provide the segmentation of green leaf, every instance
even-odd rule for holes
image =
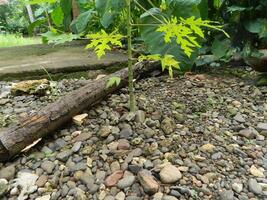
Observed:
[[[64,19],[64,15],[63,11],[61,7],[56,7],[58,8],[55,8],[51,14],[51,18],[54,24],[58,27],[60,27],[62,24]]]
[[[246,21],[244,24],[245,27],[247,31],[251,32],[252,33],[260,33],[261,29],[261,22],[258,18],[257,20],[250,21]]]
[[[119,86],[120,82],[121,82],[121,78],[119,77],[112,77],[108,80],[107,85],[106,87],[109,88],[115,85],[118,86]]]
[[[95,11],[91,9],[92,10],[85,11],[87,12],[82,13],[78,16],[76,20],[73,21],[71,25],[73,27],[74,25],[77,31],[77,33],[81,33],[85,31],[89,24],[91,20],[94,16],[96,13]]]
[[[72,21],[72,0],[60,0],[60,5],[64,14],[64,18],[63,22],[64,28],[65,31],[69,31],[69,28]]]
[[[37,4],[41,4],[45,3],[52,4],[56,2],[56,0],[29,0],[27,3],[31,5]]]
[[[47,22],[47,19],[43,18],[39,18],[41,19],[38,19],[34,22],[29,25],[28,27],[28,31],[29,35],[32,35],[35,28]]]
[[[201,2],[201,0],[166,0],[166,5],[167,3],[168,10],[170,10],[172,14],[173,15],[179,18],[180,17],[182,17],[187,18],[192,16],[199,17],[200,17],[200,13],[198,7]]]
[[[212,45],[212,54],[216,57],[214,58],[219,59],[226,56],[227,54],[227,53],[231,47],[231,41],[228,39],[223,40],[221,41],[217,39],[216,38]]]
[[[62,44],[66,42],[70,42],[74,40],[79,38],[79,35],[75,35],[71,33],[66,34],[68,33],[61,34],[50,31],[47,32],[43,34],[40,35],[42,36],[44,41],[48,41],[49,44],[53,44],[57,45],[58,44]]]
[[[116,34],[115,31],[113,33],[109,34],[107,33],[103,30],[101,30],[101,32],[96,33],[87,35],[87,38],[90,39],[90,43],[86,46],[86,49],[94,48],[94,50],[96,54],[99,59],[106,54],[106,50],[111,50],[111,47],[109,46],[113,45],[117,46],[122,47],[121,39],[124,37],[120,34]]]
[[[227,8],[227,12],[238,12],[236,11],[240,12],[251,9],[252,8],[249,8],[241,6],[234,5],[232,6],[231,6]]]

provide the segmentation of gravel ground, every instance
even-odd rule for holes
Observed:
[[[90,111],[83,111],[89,115],[82,127],[71,123],[52,136],[44,139],[32,149],[8,163],[0,164],[0,195],[4,199],[71,200],[75,199],[82,200],[92,199],[97,200],[140,200],[144,199],[161,200],[193,200],[197,199],[202,200],[208,199],[217,200],[263,200],[267,198],[267,87],[258,88],[253,85],[234,77],[226,77],[215,75],[193,75],[172,80],[164,76],[145,79],[137,83],[136,90],[136,97],[138,108],[137,113],[129,113],[127,109],[127,90],[123,89]],[[69,91],[79,87],[87,81],[64,80],[55,84],[54,92],[44,97],[28,96],[19,96],[15,97],[8,95],[10,83],[0,82],[1,95],[0,104],[1,128],[15,121],[18,115],[24,117]]]

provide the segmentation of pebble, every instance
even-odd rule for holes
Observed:
[[[231,190],[228,190],[220,192],[220,200],[234,200],[234,192]]]
[[[14,178],[16,171],[15,167],[14,165],[10,165],[10,166],[4,168],[0,170],[0,177],[1,179],[5,179],[10,180]]]
[[[0,179],[0,197],[3,197],[7,192],[9,188],[8,181],[5,179]]]
[[[51,174],[53,171],[55,167],[55,164],[52,162],[47,160],[45,161],[41,164],[41,168],[49,174]]]
[[[148,194],[152,195],[159,191],[159,185],[155,179],[150,173],[149,171],[145,170],[138,172],[138,179],[140,183],[144,189],[144,191]]]
[[[135,176],[129,175],[131,176],[126,176],[120,180],[118,182],[117,187],[121,189],[124,189],[130,187],[135,181]]]
[[[262,192],[262,188],[260,184],[258,183],[256,179],[254,179],[250,178],[248,182],[249,191],[253,192],[255,194],[261,194]]]
[[[66,162],[70,156],[71,156],[73,152],[70,150],[66,150],[58,154],[57,155],[56,157],[59,161]]]
[[[163,183],[174,183],[181,179],[182,177],[182,175],[178,168],[172,165],[166,165],[160,172],[160,178]]]
[[[123,176],[124,172],[122,170],[118,170],[120,171],[117,171],[113,173],[109,176],[107,177],[105,181],[105,185],[108,187],[112,187],[116,185],[118,182]]]

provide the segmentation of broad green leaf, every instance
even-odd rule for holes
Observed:
[[[51,17],[54,24],[58,27],[60,27],[62,24],[64,19],[64,15],[63,11],[61,7],[56,7],[58,8],[55,8],[51,14]]]
[[[75,26],[75,27],[77,31],[77,33],[81,33],[84,32],[90,23],[91,20],[96,13],[93,9],[89,10],[85,12],[80,14],[77,18],[77,19],[72,22],[71,26]]]
[[[170,10],[172,14],[173,15],[179,18],[179,17],[183,17],[185,18],[193,16],[198,17],[200,17],[200,13],[198,7],[201,2],[201,0],[166,0],[166,3],[168,7],[168,10]]]
[[[257,20],[250,21],[246,21],[244,24],[245,27],[247,31],[251,32],[252,33],[260,33],[261,29],[261,22],[258,18]]]
[[[240,6],[234,5],[232,6],[231,6],[227,8],[227,12],[241,12],[246,10],[250,10],[251,8]]]
[[[39,18],[41,19],[38,19],[34,22],[29,25],[28,27],[28,31],[29,35],[32,35],[35,28],[47,22],[47,19],[43,18]]]
[[[60,5],[64,14],[64,18],[63,22],[64,28],[65,31],[69,31],[69,28],[72,21],[72,0],[60,0]]]
[[[216,38],[212,45],[212,54],[216,57],[214,58],[219,59],[225,56],[226,56],[227,53],[231,47],[231,41],[228,39],[223,40],[221,41],[217,39]]]
[[[121,78],[119,77],[112,77],[108,80],[107,85],[106,87],[109,88],[115,85],[118,86],[119,86],[120,82],[121,82]]]
[[[56,0],[29,0],[27,3],[31,5],[37,4],[41,4],[45,3],[52,4],[56,2]]]
[[[43,34],[40,35],[43,37],[44,41],[47,41],[50,45],[50,43],[53,44],[57,45],[58,44],[62,44],[66,42],[70,42],[74,40],[79,38],[79,36],[77,35],[75,35],[71,33],[66,34],[68,33],[61,34],[52,32],[53,31],[49,31]]]

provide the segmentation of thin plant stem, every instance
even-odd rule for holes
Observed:
[[[129,90],[129,101],[130,111],[133,112],[135,111],[135,103],[134,90],[133,73],[133,68],[132,51],[132,40],[131,36],[132,32],[131,19],[131,0],[127,0],[127,33],[128,51],[128,72]]]

